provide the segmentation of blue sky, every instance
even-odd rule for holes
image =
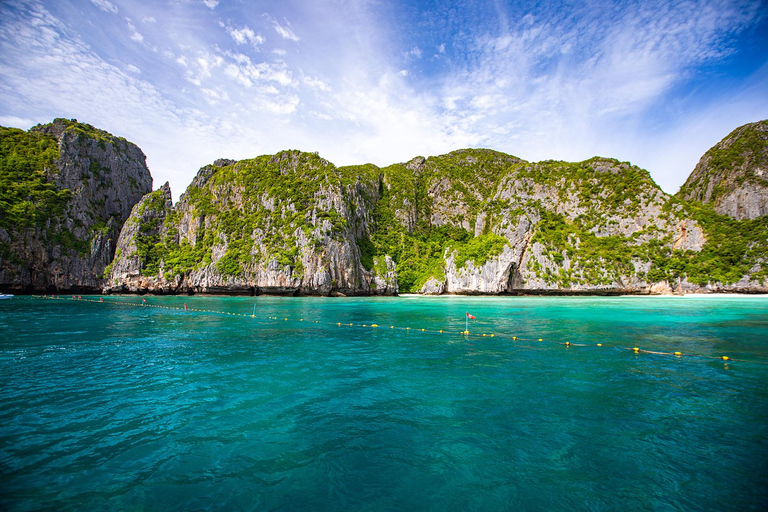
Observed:
[[[145,152],[157,186],[168,180],[177,198],[201,166],[221,157],[243,159],[291,148],[317,152],[339,166],[371,162],[381,166],[467,147],[489,147],[532,161],[548,159],[581,160],[597,155],[614,157],[646,168],[665,191],[674,194],[707,149],[741,124],[768,118],[768,2],[755,0],[627,1],[532,1],[276,0],[74,0],[68,1],[0,0],[0,125],[24,128],[59,117],[76,118],[136,142]]]

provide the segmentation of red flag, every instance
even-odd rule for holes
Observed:
[[[466,317],[470,319],[476,319],[476,317],[472,315],[467,312],[466,313]]]

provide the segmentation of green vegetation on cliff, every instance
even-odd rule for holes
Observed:
[[[557,270],[542,265],[534,260],[532,268],[536,275],[547,282],[567,289],[574,285],[609,285],[634,272],[633,258],[647,257],[646,251],[652,248],[643,245],[639,245],[631,238],[616,235],[608,236],[597,236],[579,222],[570,221],[562,215],[541,209],[541,219],[531,242],[542,244],[548,252],[546,257],[557,265]],[[566,258],[570,261],[567,267],[562,265]]]
[[[163,222],[165,202],[165,198],[162,189],[157,189],[143,198],[138,210],[139,222],[136,240],[136,251],[142,265],[141,270],[146,275],[157,275],[161,261],[169,256],[166,246],[161,241],[160,228]]]
[[[0,227],[16,229],[43,225],[50,219],[61,215],[71,195],[69,190],[59,190],[49,179],[55,172],[54,161],[59,158],[58,143],[52,136],[10,128],[0,127]]]
[[[545,161],[536,164],[520,166],[516,171],[514,176],[516,180],[527,180],[538,185],[550,187],[557,191],[556,201],[563,204],[570,200],[570,195],[575,195],[581,206],[588,208],[595,214],[590,220],[591,227],[599,223],[599,219],[607,214],[618,213],[628,216],[635,215],[643,203],[643,197],[658,188],[647,171],[627,163],[612,159],[596,157],[580,162]]]
[[[680,204],[684,206],[687,213],[702,226],[707,240],[699,252],[674,250],[667,247],[661,247],[649,276],[657,280],[666,279],[673,282],[685,278],[690,282],[702,286],[712,283],[734,284],[748,274],[754,280],[762,280],[768,276],[768,225],[764,218],[749,220],[737,220],[725,215],[717,214],[711,205],[693,202]]]
[[[137,252],[145,259],[141,272],[147,275],[156,275],[162,261],[167,277],[183,274],[211,263],[211,252],[215,246],[226,246],[226,252],[216,263],[217,270],[224,276],[239,276],[263,262],[276,260],[278,265],[291,267],[294,275],[300,275],[303,266],[299,257],[299,238],[303,238],[312,248],[320,248],[324,237],[339,238],[351,228],[348,219],[354,216],[355,203],[350,202],[346,189],[366,175],[374,184],[378,178],[377,168],[371,165],[337,168],[314,153],[285,151],[273,156],[268,155],[219,166],[210,166],[201,170],[201,178],[188,188],[182,199],[183,207],[204,220],[191,240],[177,234],[180,210],[176,209],[165,218],[163,231],[158,229],[157,220],[145,222],[139,233],[159,233],[139,236],[143,240]],[[333,198],[340,193],[342,204],[334,203]]]

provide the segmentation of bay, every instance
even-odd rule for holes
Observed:
[[[768,298],[756,296],[694,297],[407,297],[392,298],[132,297],[47,298],[18,297],[0,302],[0,508],[11,510],[622,510],[765,510],[768,504]],[[463,336],[467,311],[475,317]]]

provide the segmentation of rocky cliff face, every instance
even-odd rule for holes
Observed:
[[[371,165],[338,167],[314,154],[290,150],[239,162],[222,159],[202,168],[176,205],[167,184],[151,193],[151,179],[140,150],[124,140],[76,121],[58,120],[28,131],[0,128],[0,288],[8,290],[188,293],[393,295],[399,292],[476,294],[768,292],[768,225],[765,221],[766,122],[743,126],[707,153],[678,196],[669,196],[658,188],[647,172],[625,162],[598,157],[582,162],[531,162],[490,150],[468,149],[381,168]]]
[[[0,207],[0,289],[20,291],[98,291],[103,287],[103,271],[112,260],[118,235],[134,204],[151,189],[152,180],[142,150],[123,139],[74,120],[57,119],[52,124],[37,126],[26,132],[1,127],[2,147],[0,162],[5,195]]]
[[[374,167],[338,168],[314,154],[286,151],[276,155],[241,161],[221,160],[201,169],[176,206],[170,204],[170,191],[164,188],[149,194],[136,207],[121,234],[107,292],[286,294],[363,294],[392,295],[398,292],[394,262],[386,256],[363,260],[358,242],[370,232],[371,214],[378,199],[378,176]]]
[[[663,193],[644,170],[614,159],[596,158],[576,163],[551,161],[532,163],[495,151],[470,149],[381,168],[370,165],[338,168],[314,154],[288,151],[237,162],[223,159],[201,169],[179,202],[172,206],[167,186],[145,196],[133,211],[120,236],[107,291],[169,293],[394,294],[400,292],[471,294],[686,293],[720,291],[768,292],[768,228],[759,221],[737,220]]]
[[[686,200],[712,204],[716,212],[740,220],[757,218],[768,214],[768,119],[739,127],[705,153],[677,195]]]
[[[615,160],[598,158],[579,163],[551,162],[530,163],[501,153],[485,150],[461,150],[448,155],[411,161],[406,167],[412,169],[418,191],[411,195],[416,198],[393,210],[402,228],[416,234],[414,242],[418,252],[430,252],[430,243],[436,248],[410,284],[411,290],[428,293],[488,294],[509,293],[650,293],[654,286],[670,277],[662,271],[649,274],[654,261],[675,250],[691,252],[701,251],[705,238],[700,225],[673,205],[672,200],[657,187],[645,170]],[[373,235],[382,250],[392,245],[384,232]],[[401,247],[408,261],[409,247]],[[409,206],[408,214],[397,214]],[[417,222],[405,223],[406,218]]]

